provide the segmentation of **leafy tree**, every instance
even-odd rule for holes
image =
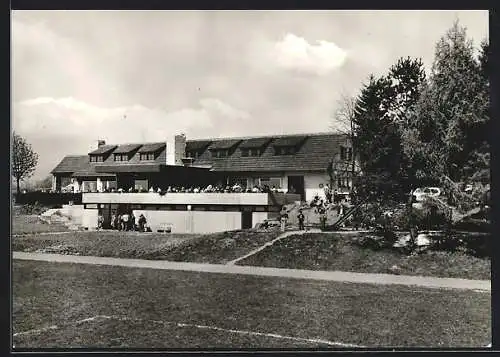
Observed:
[[[374,195],[380,198],[402,199],[414,181],[414,171],[409,158],[405,153],[403,148],[402,135],[408,127],[409,120],[425,83],[425,74],[421,60],[408,58],[400,58],[389,70],[387,75],[378,79],[372,76],[367,84],[362,90],[357,100],[354,114],[355,147],[362,163],[363,178],[358,181],[358,185],[364,186],[364,195]]]
[[[12,160],[12,175],[16,180],[17,193],[19,194],[20,190],[20,181],[24,180],[31,177],[37,165],[38,161],[38,154],[33,151],[31,145],[27,143],[25,139],[14,132],[13,135]]]
[[[477,173],[479,168],[485,169],[489,168],[489,147],[486,139],[489,115],[488,110],[489,103],[487,71],[487,57],[488,45],[484,43],[479,61],[474,58],[474,48],[471,40],[467,39],[466,29],[455,22],[445,35],[440,39],[436,46],[434,62],[428,84],[423,90],[409,123],[408,131],[404,134],[405,150],[412,161],[420,163],[420,178],[437,179],[444,175],[455,181],[465,180]]]

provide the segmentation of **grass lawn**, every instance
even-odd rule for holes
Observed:
[[[373,273],[390,273],[390,268],[394,265],[399,266],[399,273],[403,275],[415,275],[472,279],[489,280],[491,276],[491,263],[489,259],[478,258],[460,253],[451,253],[431,251],[412,256],[408,256],[394,250],[374,250],[353,244],[351,235],[315,233],[309,233],[302,235],[293,235],[283,239],[258,253],[238,262],[237,265],[242,265],[319,270],[332,270]]]
[[[17,251],[42,251],[48,253],[77,254],[82,255],[141,259],[177,261],[207,263],[225,263],[246,254],[252,250],[275,238],[279,233],[278,231],[266,232],[250,230],[246,231],[235,231],[203,235],[187,234],[168,234],[108,231],[92,232],[71,232],[67,234],[47,235],[40,236],[34,235],[21,236],[12,238],[12,250]]]
[[[13,261],[13,333],[57,325],[58,329],[13,337],[15,347],[112,347],[188,348],[205,347],[231,348],[248,347],[297,347],[297,341],[237,334],[226,331],[208,330],[191,326],[181,327],[165,322],[210,326],[222,329],[241,330],[312,339],[318,339],[374,347],[406,346],[421,347],[467,347],[487,345],[491,339],[491,301],[489,294],[479,292],[352,284],[278,278],[214,274],[117,267],[23,261]],[[76,321],[97,315],[127,317],[126,322],[117,318],[103,321],[96,320],[76,325]]]
[[[12,217],[12,223],[11,227],[12,231],[12,234],[42,233],[47,232],[53,232],[70,231],[65,225],[61,224],[47,224],[41,221],[37,215],[21,215],[14,214]]]

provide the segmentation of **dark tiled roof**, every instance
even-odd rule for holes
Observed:
[[[220,140],[214,141],[210,146],[209,148],[210,150],[215,149],[228,149],[232,148],[241,142],[243,140],[237,139],[222,139]]]
[[[78,171],[85,171],[89,169],[91,165],[90,164],[88,155],[84,155],[76,156],[71,155],[63,158],[63,160],[50,172],[55,173],[72,173]]]
[[[260,138],[252,138],[244,140],[239,146],[241,148],[260,148],[265,145],[269,143],[272,139],[273,138],[262,137],[258,137]]]
[[[186,150],[189,151],[196,151],[200,150],[205,149],[213,142],[209,140],[196,140],[194,141],[187,141],[186,144]]]
[[[162,143],[154,143],[146,144],[141,147],[138,152],[141,153],[152,153],[156,152],[165,147],[166,147],[166,143],[164,142]]]
[[[143,145],[141,144],[125,144],[123,145],[119,145],[113,153],[114,154],[126,154],[136,150]]]
[[[301,144],[307,137],[308,136],[291,136],[287,137],[283,137],[273,140],[272,145],[275,146],[282,146],[280,147],[287,146],[296,146]]]
[[[194,161],[194,165],[212,165],[212,169],[216,171],[238,172],[273,171],[325,171],[332,159],[339,155],[341,145],[347,142],[347,136],[340,134],[310,134],[299,148],[297,153],[293,155],[274,155],[274,139],[259,157],[241,157],[241,150],[236,150],[233,154],[226,158],[222,158],[212,159],[210,153],[206,152]],[[301,135],[281,137],[279,139],[291,138],[295,140],[288,140],[289,143],[302,141],[307,136]]]
[[[113,150],[118,146],[116,145],[103,145],[101,146],[95,150],[89,153],[89,155],[107,154],[108,153]]]

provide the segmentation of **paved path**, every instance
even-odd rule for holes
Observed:
[[[159,261],[114,258],[37,253],[13,252],[13,258],[20,260],[31,260],[51,262],[86,264],[101,265],[122,266],[126,267],[189,271],[213,273],[238,274],[260,276],[278,277],[356,283],[416,286],[431,288],[461,289],[470,290],[491,291],[491,282],[482,280],[472,280],[449,278],[440,278],[383,274],[374,274],[332,271],[318,271],[244,266],[213,264],[206,264],[179,262]]]
[[[305,233],[314,233],[321,232],[321,230],[317,229],[318,230],[312,229],[314,230],[302,231],[291,231],[285,232],[274,239],[266,243],[260,247],[256,249],[251,251],[247,254],[243,256],[237,258],[231,261],[227,262],[227,265],[234,265],[238,262],[251,256],[263,250],[268,247],[273,245],[276,242],[282,239],[292,235],[301,235]]]

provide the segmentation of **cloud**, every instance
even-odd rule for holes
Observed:
[[[151,141],[163,141],[175,134],[183,132],[191,138],[207,135],[213,135],[218,132],[218,126],[224,126],[224,120],[235,121],[237,126],[240,119],[250,119],[251,115],[215,98],[209,98],[201,99],[198,106],[172,111],[138,105],[108,108],[92,105],[72,97],[59,98],[43,97],[13,103],[13,129],[26,138],[40,155],[40,161],[38,174],[42,176],[47,174],[63,156],[70,154],[83,154],[99,139],[105,139],[109,142],[116,143]],[[56,148],[52,143],[58,143]]]
[[[294,70],[311,74],[322,75],[326,74],[342,66],[346,60],[347,56],[347,52],[335,44],[331,42],[320,40],[315,44],[311,44],[301,37],[289,33],[284,36],[283,40],[276,43],[273,49],[273,57],[276,64],[281,67],[288,70]]]

